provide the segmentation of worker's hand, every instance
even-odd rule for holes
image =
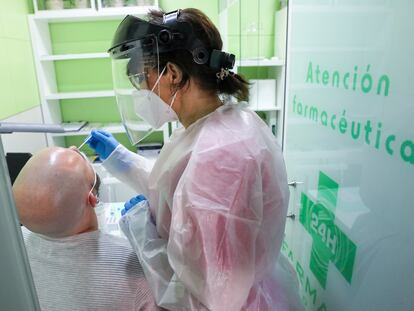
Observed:
[[[119,144],[119,143],[112,135],[112,134],[103,130],[92,130],[91,132],[91,136],[87,143],[99,156],[102,160],[105,160],[114,150]]]
[[[124,209],[121,210],[121,215],[124,216],[129,210],[138,205],[139,205],[139,203],[143,204],[143,203],[147,204],[147,199],[142,195],[138,195],[132,198],[124,204]]]

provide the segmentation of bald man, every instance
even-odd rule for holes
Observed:
[[[92,166],[76,149],[54,148],[47,148],[34,155],[22,169],[13,186],[13,191],[20,220],[24,226],[23,231],[26,247],[40,304],[42,311],[91,310],[116,311],[129,310],[158,310],[146,281],[138,259],[126,240],[100,232],[94,208],[98,201],[99,179]]]

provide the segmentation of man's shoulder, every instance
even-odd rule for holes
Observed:
[[[97,235],[97,239],[101,242],[106,244],[105,245],[114,247],[123,248],[126,250],[128,250],[132,251],[132,248],[129,242],[124,238],[113,235],[105,232],[99,231]]]
[[[77,234],[75,235],[63,238],[49,238],[30,231],[26,227],[22,226],[21,228],[22,234],[25,240],[32,239],[32,238],[43,239],[51,243],[66,244],[80,244],[78,245],[94,243],[98,242],[109,247],[118,247],[128,249],[132,251],[132,249],[128,241],[124,238],[119,237],[99,230]]]
[[[64,256],[71,258],[75,258],[80,254],[84,254],[83,259],[87,260],[92,258],[104,261],[108,258],[114,257],[114,256],[121,260],[123,258],[126,260],[130,260],[136,257],[135,253],[127,240],[98,230],[79,234],[64,238],[54,239],[50,238],[34,233],[23,227],[22,228],[22,232],[26,246],[33,254],[42,252],[42,250],[47,250],[49,254],[59,257]]]
[[[124,277],[132,278],[132,279],[143,276],[143,271],[136,254],[126,239],[102,232],[97,235],[97,241],[96,246],[97,248],[93,251],[96,257],[95,259],[100,262],[106,264],[110,263],[112,269],[120,269],[127,272],[127,275]]]

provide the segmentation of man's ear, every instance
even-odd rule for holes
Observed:
[[[98,198],[97,197],[93,192],[93,191],[89,193],[88,198],[88,203],[94,208],[95,208],[98,202]]]
[[[168,62],[166,66],[167,68],[167,73],[170,75],[168,76],[170,84],[173,85],[178,85],[182,80],[183,73],[182,72],[181,68],[175,64],[170,62]]]

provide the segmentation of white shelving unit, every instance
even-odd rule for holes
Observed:
[[[270,58],[261,57],[267,52],[260,52],[260,41],[269,39],[269,33],[262,34],[263,28],[263,23],[260,16],[259,3],[257,3],[257,11],[254,10],[248,14],[242,13],[247,7],[254,8],[255,4],[251,1],[247,6],[247,0],[244,4],[240,1],[220,1],[219,16],[220,31],[223,41],[223,50],[231,52],[230,47],[237,49],[237,44],[233,41],[235,37],[239,36],[238,52],[236,52],[236,61],[234,71],[240,74],[241,68],[250,67],[255,68],[259,71],[264,68],[267,68],[268,77],[258,79],[254,78],[248,79],[251,84],[250,89],[249,107],[253,110],[264,114],[266,122],[272,130],[280,144],[283,145],[284,126],[285,92],[285,74],[286,69],[285,62],[286,30],[287,25],[285,15],[287,13],[280,10],[275,12],[275,30],[273,39],[275,44],[274,56]],[[257,41],[258,47],[248,47],[247,49],[242,45],[252,41],[247,41],[246,37],[252,37],[257,35]],[[246,54],[253,58],[245,59],[243,53],[249,50]],[[239,23],[238,28],[230,22]],[[253,54],[257,52],[257,56]],[[241,60],[237,58],[241,56]]]
[[[96,129],[99,128],[114,134],[118,133],[122,133],[126,132],[122,124],[118,123],[100,123],[92,122],[90,123],[89,123],[83,128],[78,132],[73,132],[61,133],[53,134],[51,135],[55,137],[64,136],[74,136],[83,135],[87,136],[90,132],[92,129]],[[142,126],[142,131],[146,131],[150,130],[150,126],[146,125],[148,124],[143,123]]]
[[[68,92],[54,93],[50,93],[45,95],[45,99],[48,101],[54,100],[73,99],[78,99],[95,98],[110,97],[114,97],[115,95],[114,91],[112,90],[106,90],[102,91],[98,91],[80,92]]]
[[[77,9],[78,8],[70,9],[52,10],[40,9],[41,7],[45,8],[45,0],[33,0],[34,4],[35,14],[28,16],[37,75],[44,123],[62,123],[62,119],[60,107],[60,100],[71,99],[86,99],[110,97],[114,97],[115,93],[112,89],[96,91],[62,92],[58,92],[55,69],[55,62],[59,61],[80,60],[89,60],[109,58],[109,55],[105,51],[93,53],[64,54],[54,55],[52,52],[52,46],[49,28],[50,24],[66,22],[74,23],[84,21],[99,21],[111,19],[116,19],[120,20],[128,14],[137,15],[145,15],[149,10],[158,8],[158,0],[146,1],[145,3],[151,2],[154,5],[119,7],[105,7],[101,0],[94,1],[88,0],[87,8]],[[47,134],[47,142],[49,146],[57,145],[60,146],[64,145],[64,137],[68,136],[83,135],[88,135],[91,129],[96,128],[101,128],[113,133],[124,133],[125,131],[122,124],[89,123],[81,132],[71,132],[63,134]],[[168,140],[168,125],[162,129],[164,140]],[[143,131],[149,130],[148,126],[143,124]],[[40,6],[40,1],[43,1],[43,6]],[[144,1],[137,0],[137,4]],[[119,1],[112,2],[119,4]]]
[[[250,79],[249,82],[251,83],[250,90],[249,107],[253,110],[259,112],[264,112],[266,115],[266,121],[267,123],[275,134],[279,142],[282,143],[284,122],[283,118],[284,110],[284,96],[285,74],[285,61],[276,57],[269,59],[262,58],[258,59],[243,59],[236,62],[234,70],[236,73],[243,67],[253,67],[257,68],[262,67],[267,67],[274,71],[275,79]]]
[[[257,66],[264,67],[272,67],[283,66],[285,65],[284,60],[278,59],[279,58],[275,58],[269,59],[262,58],[258,59],[243,59],[237,62],[236,63],[236,68],[237,66],[244,67],[259,67]]]
[[[44,62],[51,61],[71,60],[84,59],[92,59],[109,58],[109,57],[108,53],[85,53],[81,54],[72,54],[52,55],[44,55],[40,56],[40,61]]]

